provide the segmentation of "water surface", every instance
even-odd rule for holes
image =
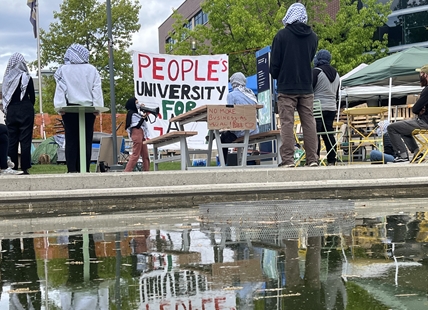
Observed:
[[[106,214],[85,214],[75,217],[6,220],[0,221],[1,249],[0,267],[2,291],[0,301],[0,309],[142,309],[146,310],[265,309],[428,309],[428,208],[423,201],[415,200],[355,202],[347,201],[312,201],[234,203],[218,205],[213,204],[202,206],[198,209],[161,212]]]

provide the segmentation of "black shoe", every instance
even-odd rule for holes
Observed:
[[[393,163],[400,163],[409,162],[409,158],[407,157],[403,158],[405,157],[397,156],[399,157],[394,158]]]
[[[419,163],[419,162],[422,158],[424,154],[422,153],[420,153],[420,154],[412,159],[412,163]]]
[[[23,170],[22,174],[25,175],[29,175],[30,174],[28,170]]]

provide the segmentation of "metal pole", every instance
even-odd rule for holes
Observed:
[[[110,87],[111,116],[112,130],[113,152],[113,165],[117,165],[117,158],[118,160],[117,151],[117,145],[116,122],[116,117],[115,94],[114,72],[113,49],[112,27],[111,4],[111,0],[106,0],[107,13],[108,35],[108,41],[109,63]]]
[[[40,112],[42,120],[40,131],[42,138],[42,139],[46,139],[45,126],[43,110],[42,89],[42,79],[41,68],[40,41],[40,36],[39,15],[39,1],[35,1],[36,9],[36,17],[37,45],[37,49],[38,71],[38,82],[39,92],[38,90],[39,96],[39,104]]]

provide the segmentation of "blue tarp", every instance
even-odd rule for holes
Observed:
[[[256,94],[257,96],[257,75],[251,75],[253,76],[249,76],[245,79],[247,79],[246,87],[252,89],[255,95]],[[232,90],[232,87],[230,83],[228,84],[229,88],[229,92],[233,91]]]

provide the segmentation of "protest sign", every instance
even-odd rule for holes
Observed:
[[[228,55],[183,56],[134,52],[133,57],[134,83],[136,98],[142,103],[151,108],[159,107],[160,115],[153,124],[148,123],[151,137],[156,137],[167,133],[170,118],[189,111],[197,107],[210,104],[226,104],[226,99],[228,92]],[[206,148],[206,144],[207,127],[206,123],[187,124],[185,130],[198,131],[198,135],[188,139],[188,148]],[[178,144],[167,148],[179,148]]]

